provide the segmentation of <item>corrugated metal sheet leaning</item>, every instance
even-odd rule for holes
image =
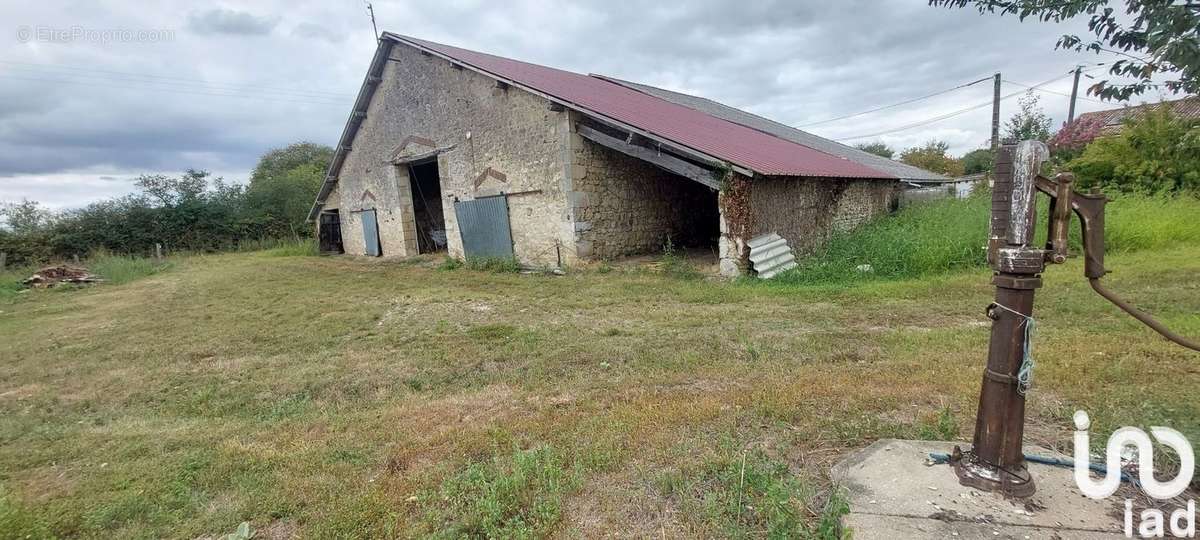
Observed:
[[[785,239],[775,233],[771,233],[753,238],[748,243],[750,250],[749,258],[753,269],[760,279],[769,279],[798,266],[794,252]]]

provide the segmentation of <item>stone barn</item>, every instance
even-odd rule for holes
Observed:
[[[553,267],[661,252],[666,244],[710,253],[725,276],[748,270],[749,239],[776,232],[800,253],[813,249],[833,231],[848,229],[894,207],[900,179],[939,179],[936,175],[857,150],[709,100],[603,76],[578,74],[385,32],[381,39],[312,211],[322,250],[356,255],[402,257],[444,251],[453,257],[513,257],[525,266]]]

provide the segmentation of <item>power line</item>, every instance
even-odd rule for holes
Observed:
[[[901,131],[934,123],[975,110],[992,105],[994,101],[992,100],[961,109],[949,112],[935,117],[894,128],[873,133],[835,139],[838,141],[844,141],[856,139],[867,138]],[[1043,86],[1064,78],[1073,74],[1073,71],[1068,73],[1035,85],[1029,88],[1035,90]],[[1022,90],[1005,95],[1000,98],[1001,101],[1023,94],[1026,90]]]
[[[260,85],[209,82],[202,79],[123,71],[117,71],[74,66],[3,60],[0,60],[0,64],[16,66],[9,69],[21,69],[30,71],[51,70],[46,74],[61,75],[72,75],[72,73],[55,73],[54,70],[128,77],[150,81],[172,81],[209,86],[221,90],[246,90],[290,93],[310,97],[350,98],[355,95],[351,93],[322,91],[318,90],[298,90],[294,88]]]
[[[1056,91],[1042,88],[1036,88],[1032,86],[1008,80],[1002,80],[1002,82],[1024,88],[1030,90],[1045,93],[1057,95],[1065,97],[1070,97],[1070,93]],[[1093,102],[1095,103],[1106,104],[1106,102],[1100,100],[1078,96],[1075,99],[1080,100]]]
[[[878,111],[909,104],[947,93],[992,79],[992,76],[988,76],[947,89],[919,97],[859,112],[815,122],[799,125],[799,128],[809,127],[822,124],[872,113]]]

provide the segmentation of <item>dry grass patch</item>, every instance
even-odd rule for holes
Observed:
[[[923,280],[867,283],[852,287],[769,286],[672,278],[649,272],[597,271],[555,276],[436,269],[437,258],[410,264],[348,259],[237,254],[179,259],[169,270],[130,283],[76,291],[23,293],[0,310],[0,537],[196,538],[228,533],[244,521],[274,536],[365,538],[459,534],[469,536],[763,536],[773,532],[831,536],[823,526],[838,508],[825,472],[840,456],[882,437],[968,438],[988,336],[982,312],[991,295],[986,272],[972,271]],[[1174,426],[1198,441],[1195,356],[1174,348],[1093,296],[1073,262],[1050,273],[1038,299],[1037,373],[1029,407],[1031,441],[1053,445],[1069,444],[1069,412],[1086,407],[1098,429],[1136,423]],[[1200,247],[1111,258],[1114,287],[1187,333],[1200,335]]]

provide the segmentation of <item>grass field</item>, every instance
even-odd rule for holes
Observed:
[[[81,290],[6,292],[0,303],[0,537],[191,538],[227,535],[247,520],[260,538],[629,536],[686,537],[832,536],[842,504],[826,472],[844,453],[884,437],[952,439],[969,437],[987,339],[988,272],[975,267],[917,280],[874,281],[851,287],[733,283],[669,277],[627,270],[581,271],[555,276],[446,269],[439,258],[403,263],[297,256],[285,251],[180,258],[145,278]],[[1030,442],[1069,450],[1071,412],[1088,409],[1098,433],[1120,425],[1168,425],[1200,442],[1200,356],[1171,345],[1089,292],[1077,260],[1050,270],[1038,300],[1037,369],[1028,409]],[[1200,245],[1112,255],[1110,286],[1185,333],[1200,336]]]

